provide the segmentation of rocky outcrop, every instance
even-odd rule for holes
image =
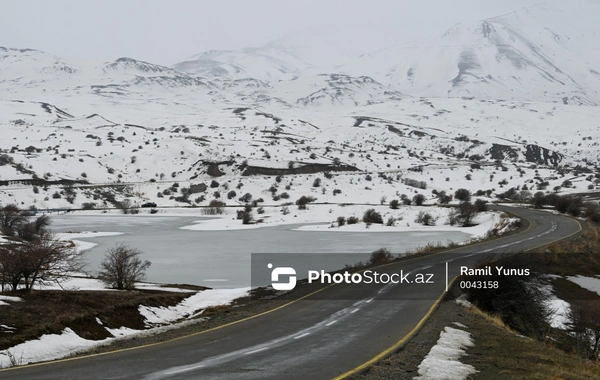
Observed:
[[[512,160],[516,160],[519,155],[519,149],[511,146],[499,144],[492,144],[492,146],[486,153],[490,155],[492,160],[506,160],[504,159]]]
[[[564,157],[565,156],[557,152],[546,149],[537,145],[529,144],[526,148],[525,156],[527,161],[535,163],[542,165],[547,165],[556,166],[560,164]]]

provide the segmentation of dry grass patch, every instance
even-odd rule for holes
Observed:
[[[104,327],[114,328],[125,327],[136,329],[144,329],[144,319],[138,312],[138,305],[153,306],[171,306],[175,305],[191,294],[181,293],[141,290],[141,291],[33,291],[29,294],[16,293],[12,295],[21,297],[25,302],[10,302],[10,306],[2,306],[1,323],[15,328],[12,334],[0,334],[0,350],[37,338],[44,334],[60,334],[66,327],[70,327],[82,338],[94,340],[100,340],[111,336]],[[104,325],[97,324],[96,318],[100,319]]]

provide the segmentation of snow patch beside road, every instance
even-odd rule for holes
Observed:
[[[118,338],[139,336],[173,327],[178,325],[172,325],[142,330],[136,330],[124,327],[114,329],[105,328],[116,337],[96,341],[84,339],[79,336],[70,328],[65,328],[61,334],[46,334],[36,339],[25,342],[0,352],[0,368],[6,368],[15,365],[21,365],[63,358],[89,349],[93,347],[108,344]],[[199,311],[208,307],[230,304],[234,299],[248,295],[249,287],[239,289],[222,289],[201,291],[187,298],[177,305],[169,308],[139,306],[140,313],[147,318],[146,324],[150,327],[174,322],[197,315]],[[16,302],[19,297],[0,296],[10,301]]]
[[[458,359],[466,354],[464,348],[475,345],[471,338],[471,334],[465,331],[449,327],[445,327],[444,331],[440,332],[440,337],[438,341],[418,367],[418,376],[413,379],[427,380],[464,379],[477,372],[473,366],[461,363]]]
[[[239,288],[237,289],[214,289],[202,291],[185,299],[177,305],[166,308],[164,307],[152,307],[140,305],[138,309],[141,315],[147,318],[145,322],[147,326],[155,326],[175,322],[183,318],[189,317],[200,310],[212,306],[229,304],[233,300],[242,297],[247,296],[250,288]]]
[[[15,363],[11,363],[10,354],[14,357],[17,365],[23,365],[43,361],[53,360],[65,357],[72,354],[77,353],[98,345],[108,342],[111,338],[98,341],[87,340],[80,337],[70,328],[65,328],[60,335],[56,334],[46,334],[37,339],[31,340],[10,348],[9,350],[0,351],[0,368],[12,367]]]

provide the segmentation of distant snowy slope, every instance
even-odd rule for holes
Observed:
[[[219,76],[231,79],[253,78],[265,81],[275,81],[285,74],[295,74],[309,70],[317,69],[321,72],[331,72],[330,68],[343,63],[352,56],[335,41],[341,37],[331,38],[326,37],[331,33],[323,33],[317,30],[311,30],[306,32],[292,34],[276,40],[260,47],[252,47],[236,50],[214,50],[200,53],[174,65],[174,69],[193,74],[211,76]]]
[[[247,48],[239,50],[216,50],[205,52],[189,58],[182,62],[177,63],[173,67],[177,70],[199,75],[221,76],[232,79],[254,78],[262,80],[269,80],[280,74],[297,72],[311,67],[311,64],[305,61],[295,52],[271,47],[267,45],[260,48]]]
[[[345,74],[331,74],[305,74],[281,80],[274,84],[272,93],[289,102],[301,107],[315,107],[338,106],[354,107],[400,100],[404,97],[400,92],[392,91],[368,76],[353,77]]]
[[[8,94],[17,90],[30,87],[34,88],[41,93],[44,88],[60,81],[73,83],[80,78],[82,69],[80,66],[68,63],[61,58],[41,51],[30,49],[20,49],[0,47],[0,89],[2,89],[3,99]]]
[[[505,15],[467,24],[458,24],[439,37],[433,37],[400,45],[363,55],[345,66],[344,71],[353,75],[366,74],[404,93],[417,96],[442,97],[458,97],[462,96],[489,99],[552,101],[573,104],[600,105],[600,28],[593,18],[600,13],[600,6],[592,1],[575,1],[569,3],[550,1]]]

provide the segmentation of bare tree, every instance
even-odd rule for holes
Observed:
[[[57,239],[51,234],[46,232],[34,240],[11,243],[0,248],[0,281],[3,287],[9,285],[12,290],[16,290],[21,284],[26,291],[30,291],[36,283],[43,284],[53,282],[58,283],[69,275],[82,270],[84,265],[81,255],[68,243]]]
[[[5,291],[7,286],[8,287],[13,290],[17,289],[22,277],[21,272],[18,268],[19,260],[16,250],[11,249],[6,245],[3,246],[0,246],[0,280],[1,290]]]
[[[123,213],[124,214],[129,214],[132,207],[133,207],[132,203],[130,199],[125,199],[121,202],[117,203],[116,208],[120,209]]]
[[[4,207],[0,208],[0,232],[6,235],[11,236],[13,235],[15,230],[19,225],[27,222],[27,215],[14,204],[9,204]]]
[[[205,215],[220,215],[224,213],[224,208],[226,204],[222,202],[215,199],[210,202],[208,207],[202,209],[202,213]]]
[[[51,218],[47,215],[42,215],[31,222],[27,222],[19,224],[16,228],[15,231],[18,237],[25,241],[32,242],[41,238],[47,233],[47,228],[51,223]]]
[[[98,277],[104,282],[113,288],[131,290],[135,288],[135,283],[144,279],[146,270],[151,266],[151,262],[147,260],[143,261],[140,257],[143,253],[138,249],[132,248],[124,244],[117,244],[114,248],[110,248],[104,258],[100,265],[100,270]]]
[[[415,223],[419,223],[424,225],[425,226],[431,226],[435,225],[436,219],[430,213],[426,213],[422,211],[420,211],[415,220]]]
[[[477,207],[471,203],[466,201],[460,203],[458,207],[459,213],[460,218],[462,226],[465,227],[471,226],[474,218],[477,214]]]

